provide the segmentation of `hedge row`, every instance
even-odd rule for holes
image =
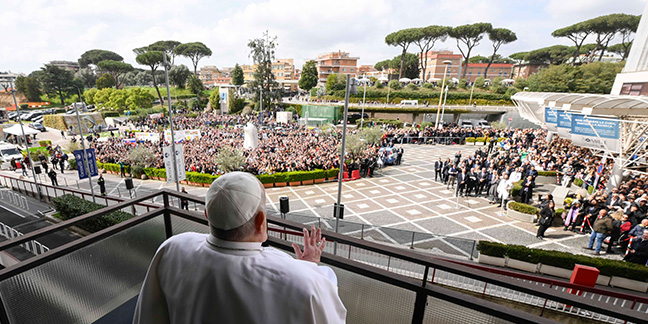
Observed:
[[[364,113],[372,113],[370,112],[379,113],[437,113],[437,108],[408,107],[375,107],[369,106],[364,108]],[[471,110],[461,109],[445,109],[445,114],[454,114],[469,113]],[[362,112],[362,107],[357,107],[348,107],[349,111],[358,112]]]
[[[42,121],[43,126],[53,128],[60,130],[66,130],[67,128],[63,115],[44,115],[43,118],[43,123]]]
[[[536,215],[538,212],[538,208],[535,207],[527,204],[512,201],[506,206],[509,208],[515,211],[526,214],[532,215]]]
[[[58,212],[57,218],[64,220],[71,219],[105,207],[104,205],[97,204],[71,194],[66,194],[52,199],[55,208]],[[121,211],[116,211],[107,215],[91,219],[78,224],[77,226],[89,232],[96,232],[134,217],[132,214]]]
[[[516,245],[509,245],[486,241],[480,241],[477,248],[482,254],[495,257],[507,257],[517,260],[532,263],[540,263],[565,269],[572,270],[576,264],[595,267],[599,270],[601,275],[621,277],[634,280],[643,281],[648,281],[648,267],[642,265],[620,261],[574,254],[566,252],[554,251],[528,248],[524,246]]]
[[[538,175],[541,176],[557,176],[557,171],[538,171]]]
[[[270,183],[293,182],[327,178],[334,178],[338,176],[339,169],[322,170],[319,169],[311,171],[297,171],[271,174],[267,175],[263,174],[257,176],[261,183]],[[210,184],[220,176],[203,173],[187,171],[186,174],[186,181],[195,183]],[[159,178],[166,178],[166,169],[144,168],[144,173],[150,178],[156,177]],[[120,169],[118,164],[97,162],[97,168],[119,173]],[[130,174],[130,166],[126,165],[126,172]]]
[[[491,138],[489,137],[476,137],[478,138],[472,137],[468,137],[465,139],[466,143],[476,143],[474,142],[481,143],[486,143],[490,142]],[[499,137],[498,139],[497,137],[497,142],[501,142],[507,139],[508,138],[503,137]]]
[[[362,122],[364,127],[372,122],[378,125],[380,125],[385,124],[394,126],[397,128],[403,128],[404,122],[399,120],[386,119],[374,118],[367,118]],[[362,120],[358,119],[355,121],[356,125],[360,125],[360,124]]]
[[[432,99],[439,99],[440,91],[424,91],[418,90],[414,91],[402,90],[398,90],[394,91],[390,91],[390,98],[406,98],[410,100],[417,99],[421,100]],[[476,100],[480,99],[492,101],[502,100],[510,102],[510,95],[493,93],[479,92],[474,92],[471,99]],[[447,97],[447,101],[458,100],[467,100],[471,98],[471,92],[448,92]],[[372,89],[367,89],[366,94],[366,99],[375,99],[387,97],[388,90],[383,91]],[[333,91],[333,96],[336,97],[344,98],[345,94],[344,90]],[[364,91],[358,91],[359,92],[350,96],[353,98],[363,98]]]

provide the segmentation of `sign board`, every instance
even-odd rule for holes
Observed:
[[[153,114],[149,114],[148,116],[152,119],[163,118],[164,116],[164,114],[162,113],[157,113]]]
[[[291,120],[292,122],[292,112],[286,111],[276,112],[276,119],[278,123],[289,123]]]
[[[613,119],[592,117],[581,114],[573,114],[572,119],[572,141],[575,145],[612,152],[618,152],[620,147],[620,125],[619,120]]]
[[[136,132],[135,134],[135,138],[139,141],[143,141],[158,142],[160,138],[159,134],[157,133],[140,132]]]
[[[88,173],[91,176],[97,176],[98,174],[97,162],[95,153],[95,149],[86,149],[86,156],[88,164],[89,172],[86,169],[83,155],[83,150],[78,150],[74,151],[75,160],[76,160],[78,174],[80,179],[84,179],[88,178]]]
[[[567,139],[571,139],[572,127],[572,114],[562,110],[557,110],[557,131],[560,137]]]
[[[547,128],[548,131],[552,132],[556,132],[558,131],[557,126],[558,128],[558,118],[557,111],[553,109],[550,107],[545,107],[545,121]]]
[[[191,130],[184,130],[185,136],[185,140],[189,140],[200,139],[201,137],[201,131],[198,129],[193,129]]]
[[[166,171],[167,182],[175,182],[176,180],[173,171],[174,171],[173,167],[172,146],[164,146],[163,149],[164,162]],[[186,179],[183,145],[175,145],[176,166],[178,173],[178,181]]]
[[[174,138],[176,143],[180,143],[184,141],[186,136],[185,135],[185,130],[175,130],[174,133]],[[171,141],[171,131],[167,128],[164,132],[164,137],[166,142],[170,143]]]

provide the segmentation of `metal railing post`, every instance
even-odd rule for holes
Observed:
[[[417,292],[416,294],[416,298],[414,308],[412,320],[412,324],[419,324],[423,323],[423,321],[425,314],[425,309],[427,302],[427,296],[428,295],[423,292]]]
[[[414,249],[414,247],[415,233],[416,232],[412,231],[412,237],[411,242],[410,249]]]
[[[169,204],[169,197],[168,195],[165,191],[163,194],[163,202],[165,210],[164,211],[163,217],[164,219],[165,231],[167,239],[169,238],[173,235],[172,230],[170,215],[170,213],[168,209],[170,205]]]
[[[476,248],[476,241],[473,241],[473,245],[470,255],[469,259],[472,260],[473,260],[473,256]]]

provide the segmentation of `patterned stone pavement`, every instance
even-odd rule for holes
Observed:
[[[488,240],[539,248],[584,253],[580,246],[586,245],[589,237],[563,231],[560,227],[547,229],[545,241],[535,238],[537,227],[533,224],[519,221],[500,215],[500,209],[493,205],[488,204],[487,199],[482,197],[468,197],[454,198],[452,189],[448,190],[444,184],[434,181],[434,162],[439,156],[444,160],[448,157],[452,158],[457,150],[461,150],[464,157],[472,153],[478,148],[471,145],[464,146],[424,145],[404,145],[405,152],[402,165],[388,167],[377,171],[373,177],[343,183],[342,202],[345,206],[345,221],[384,227],[378,233],[385,238],[375,238],[397,244],[407,244],[410,238],[404,239],[397,235],[388,234],[384,228],[396,229],[475,240]],[[319,217],[323,218],[328,226],[333,226],[333,204],[337,198],[337,182],[311,186],[273,188],[267,190],[268,204],[278,212],[279,197],[285,196],[289,197],[291,214]],[[419,240],[415,240],[418,246],[428,240],[428,236],[422,235]]]

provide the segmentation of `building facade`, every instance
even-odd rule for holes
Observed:
[[[204,66],[200,68],[199,74],[199,78],[202,82],[205,87],[208,88],[212,88],[215,84],[216,79],[219,77],[220,73],[219,69],[215,66],[207,65],[209,66]]]
[[[286,80],[294,80],[299,79],[294,65],[294,59],[279,59],[272,63],[271,69],[277,81]],[[254,80],[254,73],[256,69],[257,65],[256,64],[252,65],[241,65],[242,71],[243,69],[244,80],[246,83]]]
[[[332,52],[318,55],[318,58],[315,60],[318,73],[318,81],[324,83],[330,74],[350,74],[352,78],[358,75],[357,61],[358,61],[360,57],[353,57],[348,53],[339,51],[337,52]]]
[[[492,80],[496,78],[501,77],[506,79],[511,77],[514,64],[500,63],[495,63],[491,64],[487,72],[489,74],[485,76],[484,73],[488,64],[486,63],[469,63],[466,68],[467,69],[466,78],[467,81],[472,82],[479,77]]]
[[[520,78],[524,79],[528,79],[528,77],[539,72],[543,68],[547,67],[547,65],[539,64],[519,63],[521,64],[515,64],[512,68],[511,77],[514,79]]]
[[[420,78],[428,82],[441,80],[443,77],[445,68],[444,61],[448,61],[452,62],[448,66],[446,77],[459,79],[462,69],[461,62],[462,64],[462,56],[459,54],[455,54],[450,51],[431,51],[424,54],[424,60],[427,64],[425,75],[423,75],[423,70],[420,71]]]
[[[50,61],[48,65],[59,67],[59,68],[71,70],[74,74],[75,73],[80,69],[78,62],[68,61]]]
[[[644,96],[648,95],[648,7],[648,3],[645,8],[636,32],[632,46],[625,65],[621,73],[617,74],[616,78],[611,91],[612,95],[623,95]]]

